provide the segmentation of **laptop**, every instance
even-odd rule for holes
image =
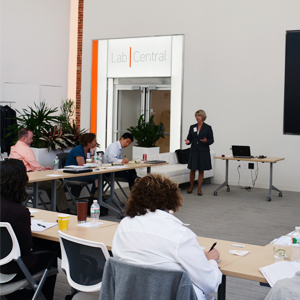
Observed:
[[[166,163],[166,161],[162,160],[151,160],[149,161],[145,161],[145,163],[152,164]]]
[[[251,156],[250,147],[251,146],[243,146],[233,145],[232,147],[233,157],[238,158],[253,158],[253,156]]]

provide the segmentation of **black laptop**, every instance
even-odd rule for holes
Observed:
[[[233,145],[232,147],[233,157],[238,158],[253,158],[253,156],[251,156],[250,146],[243,146]]]

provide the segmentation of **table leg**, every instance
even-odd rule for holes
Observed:
[[[267,198],[266,199],[267,201],[271,201],[271,191],[274,190],[278,192],[279,192],[279,197],[282,197],[282,192],[274,186],[272,185],[273,169],[273,164],[271,161],[270,166],[270,177],[269,190],[269,194]]]
[[[53,181],[52,179],[51,188],[51,209],[52,211],[56,211],[56,179],[54,179]]]
[[[120,205],[115,201],[114,197],[114,193],[115,189],[114,190],[115,176],[115,172],[113,172],[111,173],[110,192],[110,198],[106,199],[105,202],[102,199],[102,195],[103,185],[102,178],[103,180],[102,174],[99,174],[98,177],[98,202],[101,207],[102,204],[102,206],[112,210],[118,213],[118,218],[120,218],[120,219],[124,217],[123,211]],[[117,208],[117,209],[110,205],[107,204],[109,203],[113,203]]]
[[[33,203],[31,204],[33,204],[33,208],[38,208],[38,182],[34,182],[33,185],[33,201],[32,199]]]
[[[217,299],[220,300],[225,300],[226,298],[226,275],[222,275],[222,282],[219,286],[217,294],[218,294]]]
[[[215,197],[217,195],[217,191],[222,188],[222,187],[227,186],[227,192],[230,192],[230,188],[228,182],[229,165],[229,162],[230,161],[226,160],[225,178],[224,184],[223,182],[214,192]]]
[[[147,167],[147,174],[151,173],[151,167]]]

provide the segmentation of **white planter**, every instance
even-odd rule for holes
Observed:
[[[35,155],[36,159],[41,166],[45,167],[50,166],[52,169],[53,167],[55,157],[57,154],[62,152],[61,150],[57,150],[57,151],[52,150],[49,152],[48,153],[48,148],[37,148],[31,147]],[[69,149],[64,149],[64,152],[70,152],[72,148],[67,148]]]
[[[143,158],[143,154],[147,154],[147,156],[150,155],[155,154],[159,154],[160,147],[149,147],[151,148],[143,147],[133,146],[132,151],[132,156],[133,160],[140,159],[142,160]]]

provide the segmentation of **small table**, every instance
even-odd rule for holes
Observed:
[[[228,178],[229,160],[236,161],[258,162],[265,163],[270,163],[270,173],[269,190],[269,194],[266,199],[267,201],[271,201],[271,191],[274,190],[278,192],[279,192],[279,197],[282,197],[282,192],[274,186],[273,186],[272,182],[273,178],[273,164],[279,161],[284,160],[284,158],[275,158],[271,157],[261,158],[237,158],[230,156],[231,157],[226,157],[216,156],[218,157],[214,157],[214,159],[219,159],[224,160],[226,161],[225,180],[214,192],[215,197],[216,196],[218,190],[225,186],[227,186],[227,192],[230,192],[230,186],[229,188]]]

